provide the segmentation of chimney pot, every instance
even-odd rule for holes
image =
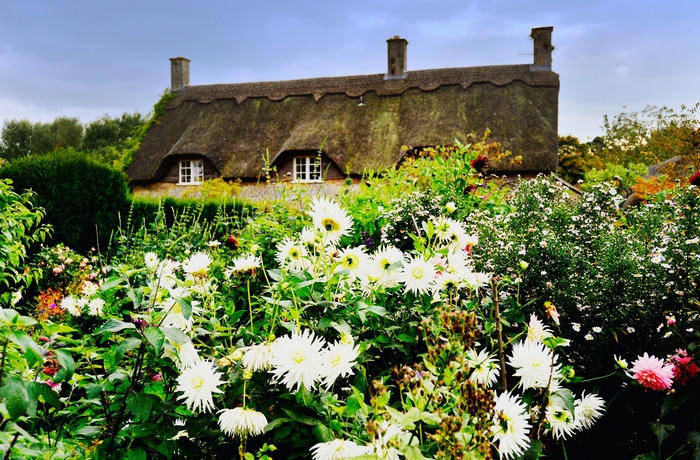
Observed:
[[[186,87],[190,85],[190,75],[189,68],[190,60],[183,57],[178,57],[174,58],[170,58],[171,64],[171,92],[178,92],[183,91]]]
[[[392,38],[387,40],[388,47],[387,51],[388,61],[388,70],[384,80],[393,79],[399,79],[406,78],[407,74],[407,50],[408,40],[395,36]]]
[[[554,49],[551,38],[553,29],[553,26],[545,27],[533,28],[531,32],[531,37],[534,42],[533,46],[534,56],[533,68],[540,70],[551,70],[552,62],[552,52]]]

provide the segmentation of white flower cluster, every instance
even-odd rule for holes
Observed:
[[[245,347],[242,363],[245,368],[252,372],[261,371],[267,371],[272,374],[272,382],[284,384],[289,391],[298,391],[302,386],[309,390],[314,390],[318,384],[328,390],[339,377],[346,377],[354,374],[353,367],[360,352],[350,335],[343,335],[341,341],[330,344],[307,329],[300,333],[294,332],[287,336],[277,338],[272,342]]]
[[[94,282],[86,280],[81,286],[81,296],[68,295],[63,298],[59,305],[63,310],[76,317],[81,316],[86,310],[89,316],[101,317],[104,316],[104,311],[105,301],[98,296],[99,290],[99,285]]]
[[[352,219],[339,205],[327,198],[321,197],[312,201],[310,215],[315,227],[304,229],[298,238],[286,237],[277,247],[276,260],[281,268],[291,271],[309,271],[318,281],[325,281],[330,276],[337,275],[346,283],[359,285],[363,292],[370,293],[383,289],[404,286],[404,292],[436,295],[448,288],[462,288],[477,289],[487,284],[490,278],[488,274],[475,272],[472,265],[470,253],[472,247],[478,243],[478,238],[467,233],[462,223],[448,217],[431,218],[423,227],[424,236],[433,250],[430,255],[414,253],[408,254],[390,245],[381,247],[370,255],[364,246],[341,248],[337,246],[341,236],[349,234],[352,226]]]

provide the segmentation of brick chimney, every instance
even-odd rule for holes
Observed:
[[[178,92],[183,90],[190,85],[190,75],[189,68],[190,60],[183,57],[177,57],[175,58],[170,58],[171,64],[171,92]]]
[[[553,29],[553,26],[547,27],[533,28],[531,31],[531,37],[534,42],[534,59],[533,68],[536,70],[551,70],[552,62],[552,52],[554,49],[551,38]]]
[[[399,79],[406,78],[407,74],[407,50],[408,40],[395,36],[387,40],[388,48],[388,70],[384,80],[391,79]]]

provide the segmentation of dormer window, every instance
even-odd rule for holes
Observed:
[[[320,156],[316,155],[317,156],[300,156],[294,157],[293,172],[294,170],[293,177],[294,181],[303,182],[322,182],[322,164]]]
[[[204,164],[203,160],[181,160],[179,164],[179,180],[178,185],[198,185],[202,183],[204,179]]]

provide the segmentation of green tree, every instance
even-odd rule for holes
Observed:
[[[30,146],[33,127],[31,123],[26,119],[20,120],[9,120],[4,122],[0,140],[0,157],[7,160],[11,160],[28,156],[31,152]]]
[[[592,169],[603,169],[605,165],[599,156],[601,148],[601,142],[599,137],[590,142],[582,144],[577,137],[570,136],[559,137],[558,149],[559,161],[557,174],[565,180],[573,184],[584,179],[585,174]]]
[[[604,125],[605,133],[604,137],[605,147],[601,152],[601,158],[607,163],[626,165],[630,163],[641,163],[652,165],[676,156],[690,157],[696,155],[700,149],[700,121],[695,117],[700,103],[691,108],[683,105],[678,112],[666,107],[647,106],[642,111],[624,112],[612,118],[604,115]]]
[[[136,112],[132,114],[125,113],[120,117],[113,118],[106,114],[90,123],[86,127],[82,145],[83,151],[87,153],[96,160],[104,164],[113,165],[120,159],[124,150],[130,148],[134,140],[134,136],[138,128],[143,124],[144,120],[140,113]]]

